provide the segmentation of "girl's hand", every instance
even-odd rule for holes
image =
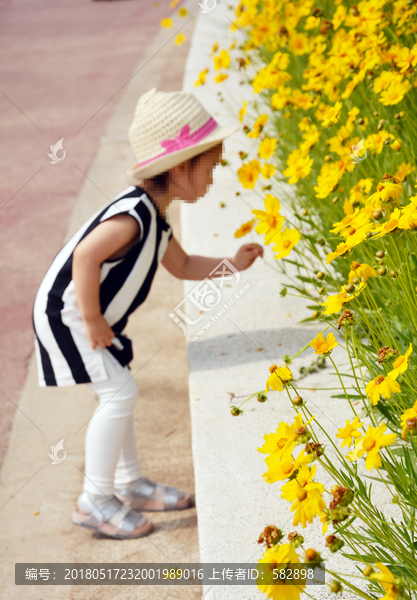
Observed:
[[[241,246],[235,256],[231,261],[234,266],[240,271],[247,270],[245,269],[249,268],[258,256],[263,256],[263,248],[259,244],[253,243],[249,243]]]
[[[96,349],[97,346],[104,348],[112,345],[112,339],[116,336],[103,315],[100,315],[94,319],[84,320],[84,324],[87,336],[90,342],[92,349]]]

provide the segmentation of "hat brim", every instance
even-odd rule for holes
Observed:
[[[174,152],[164,155],[141,167],[138,162],[127,171],[127,175],[135,180],[141,180],[152,177],[166,171],[183,162],[211,148],[240,129],[240,126],[224,127],[219,126],[200,142],[192,146],[178,150]]]

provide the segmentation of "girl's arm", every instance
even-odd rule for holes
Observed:
[[[126,215],[118,215],[105,221],[93,229],[76,247],[73,253],[73,260],[72,273],[77,301],[83,320],[87,336],[90,341],[93,350],[98,346],[102,348],[113,345],[111,340],[116,336],[101,312],[99,296],[100,292],[100,268],[102,263],[113,255],[131,247],[138,236],[139,228],[134,218]]]
[[[224,258],[214,258],[191,255],[187,255],[173,235],[168,245],[164,256],[161,262],[170,273],[179,279],[188,280],[202,280],[209,276],[209,275]],[[240,272],[248,268],[258,256],[263,256],[263,249],[260,245],[253,243],[242,245],[234,257],[226,259]]]

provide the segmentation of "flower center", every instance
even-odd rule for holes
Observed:
[[[391,220],[385,225],[385,229],[389,231],[393,229],[397,226],[398,222],[398,221],[394,219],[395,220]]]
[[[291,245],[291,241],[289,240],[287,240],[283,242],[283,247],[286,248],[290,247]]]
[[[385,379],[384,376],[380,375],[376,377],[374,381],[375,385],[377,385],[381,384],[384,380]]]
[[[300,502],[306,499],[307,497],[307,492],[305,490],[301,489],[297,491],[297,498]]]
[[[277,447],[280,449],[282,449],[288,441],[287,438],[280,438],[277,442]]]
[[[363,449],[367,451],[368,452],[374,448],[376,444],[375,440],[371,439],[367,438],[369,439],[365,439],[363,443]]]
[[[268,225],[272,228],[276,227],[276,218],[274,215],[268,214],[266,218],[266,221]]]
[[[282,469],[283,473],[287,474],[291,472],[293,468],[293,462],[291,461],[284,461],[282,465]]]

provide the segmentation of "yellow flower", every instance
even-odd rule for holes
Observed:
[[[411,87],[411,85],[408,81],[402,82],[396,82],[391,83],[387,90],[382,91],[380,97],[379,101],[385,106],[394,105],[400,102],[404,97]]]
[[[357,278],[366,282],[369,277],[376,277],[377,273],[374,268],[369,265],[365,263],[361,264],[353,261],[351,270],[349,273],[348,280],[350,284],[357,276]]]
[[[205,84],[207,74],[209,70],[208,68],[205,69],[199,73],[199,75],[194,85],[196,88],[197,86]]]
[[[330,230],[333,233],[341,233],[341,235],[345,235],[352,228],[356,230],[370,222],[369,216],[364,212],[356,208],[354,212],[350,214],[345,217],[339,222],[333,223],[334,228]]]
[[[326,256],[326,264],[328,264],[335,259],[341,256],[342,256],[351,250],[351,246],[344,242],[340,243],[339,243],[335,251],[330,253]]]
[[[313,160],[310,156],[304,156],[297,148],[296,150],[292,151],[290,155],[287,160],[287,164],[288,168],[283,171],[283,175],[290,178],[288,183],[293,184],[297,183],[299,179],[303,179],[308,176],[311,171]]]
[[[290,478],[301,466],[312,462],[313,458],[312,454],[306,454],[304,448],[299,454],[296,459],[292,456],[292,452],[296,443],[292,442],[286,448],[278,460],[269,460],[269,456],[266,460],[268,465],[268,470],[263,475],[263,479],[270,484]]]
[[[393,176],[401,181],[403,181],[406,179],[407,175],[411,174],[415,169],[410,163],[401,163],[397,169],[396,174]]]
[[[270,368],[269,366],[270,375],[267,380],[265,393],[267,393],[270,389],[281,392],[284,388],[285,384],[292,380],[293,376],[289,368],[285,365],[278,366],[274,364]]]
[[[376,234],[374,234],[372,239],[376,239],[388,234],[392,233],[398,226],[401,214],[399,208],[395,208],[390,217],[389,221],[376,228],[375,229]]]
[[[346,420],[345,427],[338,429],[338,433],[336,434],[336,438],[339,438],[343,440],[341,446],[342,448],[345,444],[349,447],[352,445],[354,438],[358,438],[361,434],[357,430],[358,428],[363,426],[363,422],[359,422],[359,417],[357,414],[351,424],[350,420]]]
[[[410,203],[401,210],[401,216],[398,222],[398,228],[405,229],[414,229],[417,225],[417,196],[413,196],[409,198]]]
[[[239,121],[242,122],[243,120],[244,115],[246,115],[247,111],[247,104],[246,100],[243,100],[242,108],[240,110],[238,114],[239,114]]]
[[[264,201],[265,211],[254,209],[251,212],[256,216],[259,222],[255,229],[260,235],[264,234],[265,236],[264,241],[267,245],[274,241],[277,236],[281,231],[283,223],[285,219],[279,212],[281,207],[279,200],[270,194],[267,194]]]
[[[256,120],[253,126],[253,128],[252,132],[248,133],[248,137],[255,138],[259,137],[259,136],[268,120],[268,115],[264,114],[261,114]]]
[[[332,22],[334,30],[337,30],[345,19],[347,13],[347,9],[344,5],[340,5],[336,10],[333,16]]]
[[[381,396],[385,398],[390,398],[393,393],[398,393],[402,391],[399,385],[395,380],[395,377],[388,375],[386,377],[379,375],[368,383],[365,389],[366,394],[368,394],[373,405],[377,405]]]
[[[290,444],[296,442],[298,434],[296,432],[300,429],[305,427],[315,418],[314,416],[305,423],[303,423],[302,415],[297,413],[292,424],[281,422],[276,430],[276,433],[266,434],[264,436],[264,445],[257,449],[261,453],[270,455],[264,460],[268,463],[272,461],[280,459],[282,455]]]
[[[375,134],[371,134],[365,139],[364,146],[364,150],[375,150],[379,154],[381,153],[384,147],[384,143],[388,138],[392,139],[393,136],[384,130],[382,130]]]
[[[229,53],[225,50],[223,48],[218,55],[214,56],[214,67],[216,71],[220,70],[222,68],[228,69],[230,66],[230,57]]]
[[[292,51],[296,55],[302,55],[307,53],[310,49],[309,39],[307,35],[302,33],[294,32],[290,38],[288,44]]]
[[[408,409],[401,415],[402,437],[405,441],[406,440],[406,436],[408,429],[407,425],[407,421],[413,419],[417,419],[417,401],[416,401],[413,406],[412,408]]]
[[[322,497],[324,490],[324,484],[311,481],[315,474],[316,470],[316,464],[311,469],[306,465],[302,465],[299,470],[295,478],[282,486],[281,490],[282,492],[281,497],[288,501],[293,503],[291,507],[291,511],[295,511],[293,525],[296,526],[301,523],[302,527],[306,527],[307,523],[312,523],[314,518],[322,514],[326,504]]]
[[[314,29],[319,26],[321,21],[319,17],[311,16],[307,17],[307,18],[304,26],[305,30],[309,30]]]
[[[184,7],[183,7],[179,9],[178,13],[181,18],[185,17],[188,13],[188,9]]]
[[[286,88],[283,86],[279,86],[278,90],[272,95],[271,100],[271,107],[274,109],[279,110],[283,108],[292,92],[291,88]]]
[[[316,197],[320,199],[324,199],[337,187],[339,182],[345,171],[345,166],[338,161],[333,163],[324,163],[321,168],[319,176],[317,178],[317,185],[313,188],[316,193]]]
[[[220,83],[227,79],[229,74],[221,73],[220,74],[214,77],[214,82],[219,83]]]
[[[382,423],[378,428],[369,426],[365,436],[360,439],[356,444],[354,449],[349,452],[346,456],[350,461],[355,461],[366,453],[367,454],[365,463],[367,470],[378,469],[381,467],[382,463],[379,451],[382,447],[393,444],[397,437],[397,434],[391,434],[383,435],[387,428],[386,424]]]
[[[375,201],[382,201],[386,202],[391,198],[398,200],[403,191],[402,184],[389,181],[384,182],[377,185],[377,191],[367,199],[367,203],[371,203]]]
[[[322,119],[322,123],[321,123],[323,127],[327,127],[339,121],[341,109],[342,108],[342,104],[339,100],[333,107],[324,105],[323,106],[321,114]]]
[[[284,257],[288,256],[295,245],[299,242],[300,238],[300,232],[296,229],[290,229],[288,226],[284,231],[280,232],[275,238],[275,244],[273,248],[274,253],[276,253],[275,258],[277,260]]]
[[[160,21],[160,23],[161,27],[166,28],[171,28],[173,25],[173,20],[170,18],[165,18]]]
[[[244,164],[239,168],[237,172],[239,180],[243,187],[249,189],[253,189],[261,171],[261,167],[259,161],[253,160],[248,163]]]
[[[324,315],[328,315],[337,313],[341,311],[345,303],[351,302],[354,298],[358,296],[367,284],[361,281],[356,290],[353,294],[348,294],[345,290],[346,286],[343,286],[341,290],[338,294],[332,296],[328,296],[326,301],[320,305],[327,307],[323,314]]]
[[[380,573],[371,573],[370,578],[379,582],[380,582],[386,593],[384,597],[380,600],[396,600],[403,595],[402,585],[398,583],[389,569],[382,562],[378,562],[374,564],[380,571]]]
[[[300,563],[300,560],[294,548],[291,544],[276,544],[266,549],[262,557],[258,562],[257,568],[259,575],[257,582],[258,589],[264,594],[266,594],[267,599],[278,600],[299,600],[301,594],[305,587],[305,579],[296,578],[297,583],[292,585],[291,581],[295,581],[295,576],[292,572],[291,566],[285,573],[288,574],[288,581],[282,580],[278,586],[273,572],[269,566],[273,563],[278,565],[295,564]],[[265,567],[262,563],[266,563]]]
[[[273,176],[274,175],[276,170],[275,166],[271,164],[265,163],[261,169],[261,172],[264,179],[267,179]]]
[[[244,236],[252,230],[256,222],[256,219],[252,219],[252,220],[245,223],[241,225],[241,227],[235,231],[234,236],[235,238],[239,238]]]
[[[321,331],[317,337],[312,340],[309,345],[315,349],[315,354],[322,355],[326,355],[330,353],[338,344],[334,335],[331,331],[328,335],[325,341],[324,337]]]
[[[399,375],[403,373],[407,370],[409,361],[409,357],[413,349],[411,342],[409,347],[405,354],[406,355],[401,355],[397,358],[393,364],[394,369],[388,373],[388,377],[393,377],[391,378],[396,379]]]
[[[277,141],[276,138],[265,137],[260,144],[258,150],[258,156],[263,159],[268,160],[274,153]]]
[[[183,33],[179,33],[175,39],[175,45],[180,46],[178,45],[182,45],[185,42],[186,38],[186,37]]]
[[[209,56],[211,57],[217,52],[218,48],[219,45],[217,41],[213,44],[212,50]]]

